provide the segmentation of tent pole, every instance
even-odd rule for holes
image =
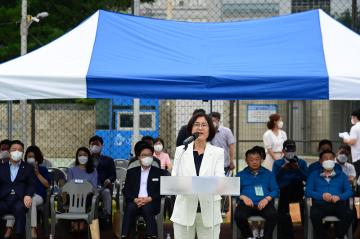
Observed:
[[[26,54],[27,52],[27,38],[28,32],[27,11],[27,0],[22,0],[21,11],[21,23],[20,27],[21,45],[21,54],[22,56]],[[27,129],[26,108],[27,104],[26,100],[20,100],[19,109],[21,113],[21,139],[25,146],[26,148],[27,144],[27,140],[26,135]]]

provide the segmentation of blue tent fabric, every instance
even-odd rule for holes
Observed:
[[[119,95],[141,98],[224,99],[328,99],[328,76],[323,52],[321,31],[319,21],[319,11],[313,11],[287,16],[252,21],[225,23],[195,23],[159,20],[100,11],[98,28],[91,61],[87,76],[87,83],[88,97],[100,98],[107,97],[115,97]]]
[[[162,99],[221,99],[310,100],[319,99],[342,100],[359,100],[360,80],[360,36],[333,19],[321,10],[316,10],[283,16],[248,21],[219,23],[185,22],[140,17],[99,10],[71,31],[47,45],[25,55],[0,65],[0,100],[63,98],[113,98],[126,97]]]

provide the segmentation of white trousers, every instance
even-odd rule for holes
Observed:
[[[32,204],[30,209],[31,211],[31,227],[37,227],[37,206],[43,204],[43,198],[40,196],[36,194],[34,194],[34,196],[32,198]],[[7,220],[6,227],[13,227],[15,223],[15,220]]]
[[[190,226],[185,226],[175,223],[173,224],[174,230],[174,238],[177,239],[194,239],[196,234],[198,239],[219,239],[220,231],[220,224],[214,225],[212,229],[212,227],[205,227],[203,224],[201,213],[197,213],[196,216],[195,220],[194,225]]]

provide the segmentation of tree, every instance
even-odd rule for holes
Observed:
[[[28,52],[42,46],[57,38],[72,29],[99,9],[110,10],[119,12],[128,10],[132,0],[45,0],[28,0],[28,14],[36,14],[43,11],[49,12],[49,16],[38,24],[34,23],[31,26],[28,36]],[[1,35],[0,42],[0,63],[19,56],[20,54],[20,35],[21,5],[21,0],[0,0],[0,31]],[[141,2],[150,2],[154,0],[144,0]]]
[[[357,17],[354,24],[352,24],[353,19],[351,14],[350,10],[346,10],[346,11],[340,14],[336,19],[340,22],[342,23],[349,28],[354,30],[355,32],[360,33],[360,10],[357,14]],[[354,27],[351,26],[354,25]]]

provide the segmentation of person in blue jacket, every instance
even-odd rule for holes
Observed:
[[[307,176],[307,166],[306,162],[302,159],[298,158],[296,154],[296,145],[294,140],[288,139],[283,144],[283,151],[284,157],[280,159],[275,161],[273,165],[273,172],[280,189],[279,207],[278,210],[279,222],[278,226],[280,238],[285,239],[293,239],[294,235],[292,221],[289,212],[289,204],[296,202],[303,202],[304,194],[304,184],[306,180]],[[300,204],[300,209],[303,209],[303,204]]]
[[[346,175],[341,170],[335,168],[335,154],[329,150],[325,150],[320,153],[320,162],[322,166],[322,170],[312,172],[308,178],[305,193],[306,197],[312,198],[312,206],[310,210],[310,217],[313,225],[314,231],[318,238],[328,238],[328,230],[325,229],[322,219],[327,216],[335,216],[340,220],[335,225],[335,230],[336,238],[343,238],[347,231],[353,219],[352,212],[348,206],[347,201],[353,194],[350,184]]]
[[[272,234],[277,222],[277,213],[273,201],[279,194],[279,189],[273,173],[267,169],[261,166],[262,158],[258,150],[250,149],[245,153],[247,166],[243,171],[237,173],[236,177],[240,177],[240,196],[238,199],[237,206],[235,212],[235,220],[244,238],[254,238],[247,219],[248,217],[258,215],[264,217],[266,220],[264,227],[264,238],[268,239],[272,238]]]
[[[332,143],[330,140],[326,139],[323,139],[319,142],[318,147],[318,152],[319,154],[324,151],[328,150],[332,151]],[[319,158],[319,160],[309,165],[308,170],[308,177],[313,171],[317,171],[322,170],[322,166],[320,160]],[[341,166],[337,164],[335,164],[335,169],[337,170],[341,169]]]

